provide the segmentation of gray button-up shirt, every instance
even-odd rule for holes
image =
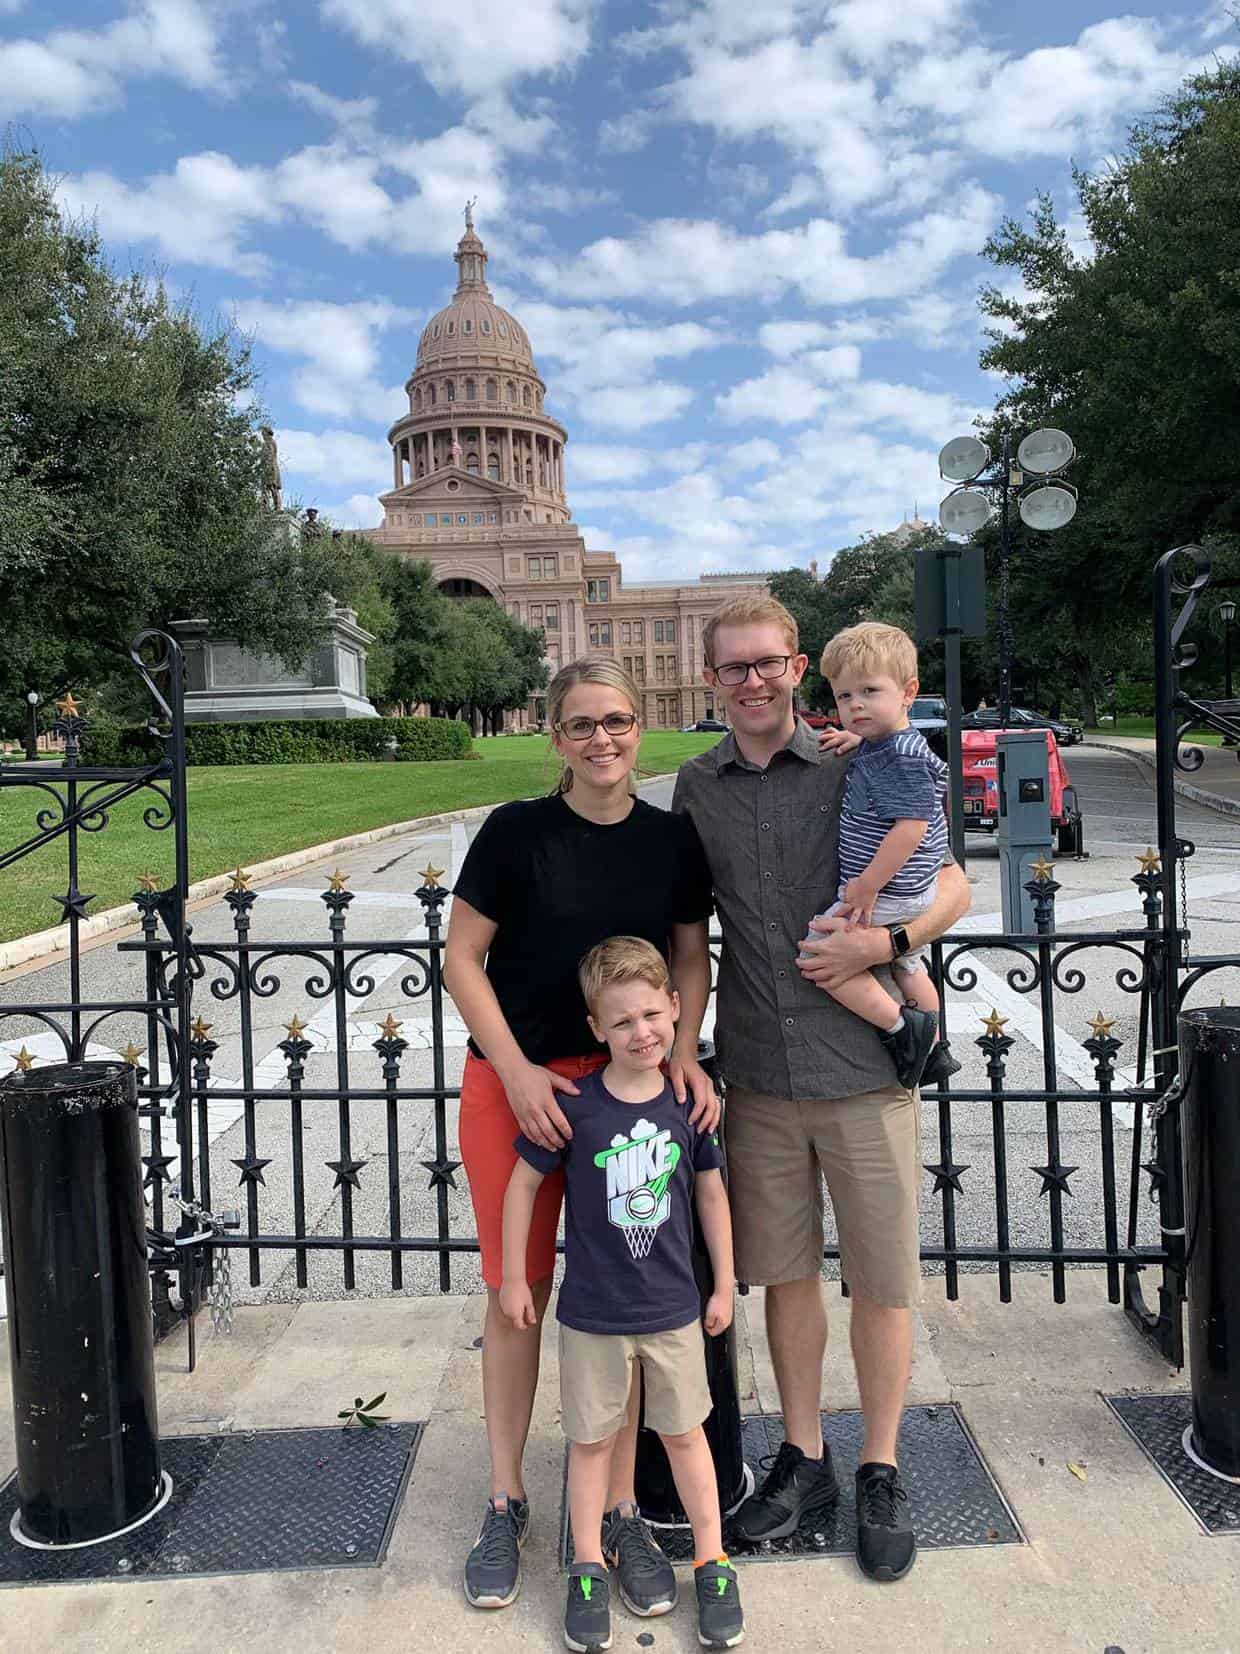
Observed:
[[[854,1096],[894,1084],[893,1063],[874,1030],[801,975],[795,961],[810,918],[835,901],[839,878],[839,814],[848,762],[819,750],[815,734],[800,719],[788,744],[761,770],[744,760],[730,732],[712,749],[686,762],[679,770],[672,809],[691,816],[709,862],[724,940],[717,985],[715,1038],[723,1075],[732,1084],[771,1095],[802,1100]]]

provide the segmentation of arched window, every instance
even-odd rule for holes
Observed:
[[[540,390],[535,392],[535,406],[541,412],[543,404],[542,392]]]
[[[468,334],[472,334],[473,328],[473,323],[471,318],[466,318],[463,320],[462,329],[463,333]]]
[[[432,384],[427,387],[428,405],[433,406],[436,404],[437,396],[436,387]]]
[[[414,390],[411,397],[411,409],[418,410],[421,406],[421,388]]]
[[[435,323],[433,330],[433,337],[437,340],[440,336],[440,323]]]
[[[448,336],[453,336],[455,332],[455,322],[449,321],[446,325],[446,332]]]
[[[472,474],[476,475],[480,474],[479,456],[476,452],[472,452],[467,456],[466,463],[466,469]]]
[[[489,403],[498,401],[498,385],[496,380],[492,379],[487,379],[485,389],[486,399]]]
[[[489,319],[484,316],[481,320],[481,331],[485,334],[489,335],[491,331],[491,327]]]
[[[531,461],[527,460],[525,468],[527,485],[533,486],[533,466]]]
[[[455,400],[455,382],[450,380],[445,383],[445,400],[451,402]]]
[[[517,399],[516,387],[514,382],[510,380],[506,382],[506,398],[509,403],[515,403]]]
[[[492,453],[488,456],[487,471],[487,475],[490,480],[498,482],[500,479],[500,464],[498,454]]]
[[[528,385],[523,387],[523,405],[528,408],[532,405],[532,400],[530,387]]]
[[[470,378],[465,381],[465,400],[474,402],[477,398],[477,392],[476,381]]]

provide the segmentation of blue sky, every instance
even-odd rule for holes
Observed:
[[[40,148],[69,208],[96,215],[117,263],[157,268],[203,312],[231,317],[253,338],[289,493],[353,526],[373,525],[392,470],[384,432],[400,412],[423,318],[450,297],[464,200],[475,195],[494,293],[528,328],[553,411],[567,425],[569,501],[591,547],[617,550],[631,580],[799,564],[938,504],[937,448],[993,402],[998,385],[978,371],[977,286],[989,273],[977,251],[1005,214],[1021,214],[1040,187],[1071,211],[1070,164],[1101,165],[1128,126],[1195,67],[1240,42],[1223,0],[1173,10],[1078,0],[1023,6],[978,0],[304,0],[290,7],[254,0],[0,0],[0,119]]]

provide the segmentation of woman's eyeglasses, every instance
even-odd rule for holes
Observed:
[[[766,680],[778,678],[786,673],[791,655],[776,655],[749,662],[730,662],[718,665],[714,670],[717,681],[726,686],[736,686],[745,682],[751,670],[755,670],[761,679]]]
[[[610,713],[599,719],[583,716],[577,716],[556,724],[556,729],[568,739],[574,741],[589,740],[600,725],[609,736],[621,736],[632,730],[638,720],[635,713]]]

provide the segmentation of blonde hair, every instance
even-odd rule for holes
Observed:
[[[713,613],[703,626],[702,635],[703,658],[706,665],[714,667],[714,639],[720,627],[772,623],[781,629],[790,654],[795,655],[800,652],[798,628],[796,619],[784,605],[767,591],[756,590],[729,600]]]
[[[581,960],[578,974],[582,993],[591,1014],[595,1014],[602,991],[613,985],[642,981],[655,989],[670,994],[671,986],[669,971],[665,959],[649,941],[633,936],[621,935],[609,938],[591,948]]]
[[[638,691],[630,675],[614,660],[603,657],[587,657],[572,661],[555,673],[547,689],[547,718],[553,732],[559,724],[567,695],[577,686],[588,684],[614,689],[625,697],[640,724],[641,703]],[[574,776],[571,767],[565,761],[554,792],[562,794],[571,790]],[[636,784],[630,774],[630,790],[636,792]]]
[[[892,678],[901,686],[918,677],[917,650],[912,638],[900,628],[877,622],[863,622],[842,630],[828,642],[822,653],[820,670],[825,679],[832,681],[850,671],[862,674],[878,673]]]

